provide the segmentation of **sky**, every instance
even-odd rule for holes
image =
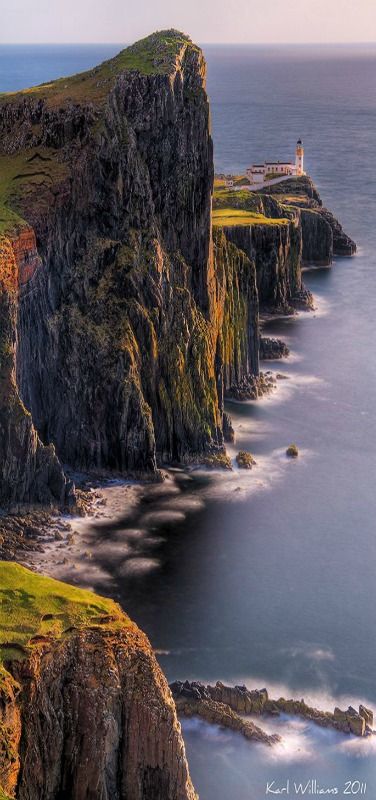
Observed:
[[[188,33],[197,43],[243,43],[376,42],[376,0],[0,0],[0,43],[132,42],[156,30],[173,27]]]

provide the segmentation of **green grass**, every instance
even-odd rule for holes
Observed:
[[[0,103],[17,100],[26,95],[34,95],[37,99],[43,98],[52,106],[60,105],[67,100],[77,102],[94,102],[101,103],[107,96],[110,88],[118,74],[124,71],[137,71],[144,75],[159,74],[171,74],[175,68],[176,58],[185,46],[199,53],[199,48],[193,44],[189,37],[177,30],[166,30],[154,33],[147,37],[126,48],[113,58],[88,71],[68,77],[64,77],[51,82],[17,92],[0,94]]]
[[[89,591],[79,589],[58,581],[38,575],[12,562],[0,562],[0,682],[8,661],[24,658],[39,637],[60,638],[72,628],[82,628],[96,626],[120,629],[128,619],[123,615],[120,609],[113,601],[100,597]]]
[[[236,209],[240,209],[251,212],[261,213],[262,209],[263,209],[262,200],[259,194],[250,191],[246,189],[242,190],[222,189],[215,189],[213,197],[213,208],[218,209],[220,208],[225,209],[229,208]]]
[[[283,218],[269,218],[260,213],[241,209],[227,208],[215,208],[213,211],[213,227],[220,227],[242,226],[259,225],[280,225],[278,226],[289,224],[290,220]]]

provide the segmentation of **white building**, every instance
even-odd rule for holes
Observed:
[[[267,176],[273,178],[287,176],[297,176],[306,175],[303,168],[304,162],[304,149],[301,139],[299,139],[296,146],[295,163],[291,162],[271,161],[266,161],[262,164],[254,164],[246,170],[246,174],[252,184],[262,184],[267,180]]]

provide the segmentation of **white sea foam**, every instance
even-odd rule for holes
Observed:
[[[132,557],[124,562],[120,567],[118,571],[120,575],[124,576],[131,575],[143,574],[151,571],[156,569],[160,567],[160,563],[159,559],[154,558],[138,557]]]
[[[167,523],[178,523],[184,520],[186,515],[182,511],[166,509],[158,509],[146,513],[141,517],[141,521],[142,525],[149,526],[155,526]]]

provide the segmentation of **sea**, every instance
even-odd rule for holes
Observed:
[[[221,681],[268,689],[271,696],[302,698],[325,710],[362,702],[376,710],[376,434],[376,44],[308,46],[202,45],[207,60],[216,171],[238,174],[254,161],[293,159],[296,140],[302,138],[305,149],[305,168],[315,182],[325,205],[336,215],[359,248],[354,258],[336,258],[332,268],[306,269],[303,280],[314,296],[316,311],[266,322],[264,334],[281,337],[292,351],[287,361],[262,365],[287,376],[272,395],[256,402],[227,404],[236,428],[238,448],[252,450],[258,465],[248,474],[234,470],[231,475],[173,472],[169,492],[156,492],[131,518],[126,509],[114,520],[90,525],[103,542],[124,541],[114,557],[103,555],[94,588],[114,595],[149,636],[168,679]],[[260,720],[260,724],[283,735],[283,743],[273,748],[251,744],[239,736],[195,720],[182,722],[192,778],[202,800],[261,800],[268,796],[359,796],[376,799],[376,736],[361,740],[315,726],[303,720],[283,716],[277,720]],[[0,46],[0,91],[11,91],[85,69],[115,54],[121,45]],[[285,448],[295,441],[301,454],[294,462],[285,457]]]

